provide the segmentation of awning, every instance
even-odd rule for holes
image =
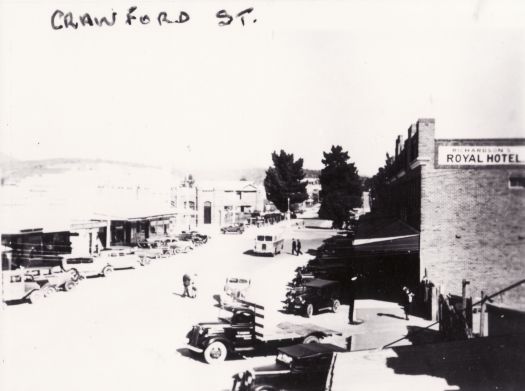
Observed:
[[[386,238],[364,239],[356,240],[354,243],[354,252],[359,255],[370,254],[385,254],[392,255],[407,254],[419,252],[420,246],[419,247],[420,238],[419,233],[415,235],[399,236]]]
[[[340,284],[336,281],[320,279],[313,279],[304,284],[304,286],[316,288],[321,288],[332,285],[336,284]]]

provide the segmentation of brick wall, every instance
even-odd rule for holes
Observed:
[[[427,269],[429,278],[446,293],[461,294],[461,280],[465,278],[470,281],[469,292],[473,297],[479,296],[481,289],[490,294],[511,284],[525,277],[525,231],[524,227],[525,189],[509,189],[509,175],[514,174],[525,175],[524,168],[481,167],[472,169],[458,168],[450,169],[436,168],[434,164],[434,151],[436,143],[433,136],[433,128],[427,128],[426,132],[420,130],[420,153],[433,158],[421,169],[421,222],[420,249],[421,274]],[[498,299],[505,302],[520,303],[525,302],[525,286],[507,293]]]

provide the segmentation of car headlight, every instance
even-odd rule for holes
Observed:
[[[245,372],[244,377],[244,381],[243,379],[244,385],[248,386],[252,384],[254,382],[255,374],[252,370],[249,370]]]

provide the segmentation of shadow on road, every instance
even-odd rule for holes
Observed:
[[[387,358],[386,365],[398,374],[411,375],[426,375],[443,378],[451,385],[456,385],[461,390],[475,391],[480,390],[521,390],[525,380],[525,374],[523,370],[525,366],[525,360],[522,353],[525,346],[525,335],[514,336],[476,338],[467,340],[449,342],[425,344],[425,346],[408,346],[392,348],[398,356]],[[437,331],[429,330],[421,331],[419,327],[409,327],[409,333],[419,338],[423,335],[437,333]]]
[[[399,319],[401,320],[405,320],[405,318],[403,317],[391,314],[383,313],[377,313],[377,316],[383,316]]]
[[[248,250],[243,253],[244,255],[248,255],[256,257],[272,257],[273,254],[258,254],[256,253],[252,250]]]

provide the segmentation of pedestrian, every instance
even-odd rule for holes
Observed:
[[[191,297],[190,292],[191,278],[188,274],[184,274],[183,277],[183,282],[184,290],[182,296],[183,297],[187,297],[185,296]]]
[[[403,308],[405,315],[405,320],[409,321],[409,316],[411,304],[413,300],[414,295],[405,285],[402,289],[402,297],[401,304]]]
[[[301,255],[303,254],[301,250],[301,243],[299,239],[297,239],[296,246],[296,254],[297,256],[301,254]]]
[[[192,280],[191,278],[190,291],[190,297],[192,298],[196,298],[197,294],[197,284],[196,282],[197,278],[197,274],[194,274]]]
[[[295,255],[296,249],[297,249],[297,245],[295,240],[293,237],[292,242],[292,255]]]
[[[357,279],[357,276],[352,272],[351,271],[348,275],[347,285],[346,289],[347,295],[347,299],[349,306],[348,318],[349,324],[355,324],[353,315],[354,315],[355,293],[355,287]]]

